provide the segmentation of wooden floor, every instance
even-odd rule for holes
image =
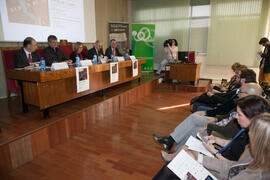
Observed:
[[[65,180],[72,179],[129,179],[127,180],[136,179],[151,179],[164,164],[161,158],[160,153],[161,147],[154,142],[152,138],[152,132],[161,135],[168,135],[174,128],[179,123],[190,114],[190,106],[161,111],[156,109],[163,107],[188,103],[190,99],[201,93],[189,93],[164,88],[158,90],[136,103],[124,108],[119,112],[105,118],[96,119],[89,122],[91,126],[81,133],[73,137],[66,142],[55,147],[40,155],[32,161],[8,173],[0,174],[0,179],[58,179],[56,180],[65,179]]]
[[[50,119],[43,119],[42,113],[38,108],[33,106],[29,106],[29,113],[23,113],[21,109],[21,103],[18,97],[12,97],[10,101],[3,99],[0,100],[0,107],[1,111],[0,116],[0,127],[2,128],[2,132],[0,134],[0,145],[4,144],[8,142],[13,141],[20,136],[24,136],[43,127],[55,122],[79,111],[92,105],[103,102],[111,98],[129,90],[140,86],[143,84],[153,81],[156,77],[150,74],[151,75],[142,75],[140,83],[136,80],[113,87],[106,90],[106,95],[102,96],[101,92],[94,93],[62,104],[56,106],[51,108],[50,113]]]

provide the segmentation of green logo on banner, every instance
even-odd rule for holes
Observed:
[[[155,25],[153,24],[132,24],[132,54],[136,56],[136,58],[142,58],[146,59],[146,64],[143,64],[142,67],[142,71],[153,71],[154,69],[154,43],[155,29]]]

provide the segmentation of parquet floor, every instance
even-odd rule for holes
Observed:
[[[188,106],[161,111],[157,108],[188,103],[190,99],[200,93],[177,92],[172,90],[163,90],[158,90],[134,104],[125,108],[120,112],[106,118],[93,121],[89,120],[92,126],[82,133],[72,138],[68,141],[42,154],[32,161],[10,172],[0,176],[0,179],[17,179],[21,180],[28,179],[49,179],[64,180],[92,179],[96,180],[111,179],[139,180],[144,179],[151,179],[164,164],[161,158],[160,153],[161,147],[154,142],[152,138],[152,132],[161,135],[168,135],[174,128],[179,123],[190,114],[190,107]]]

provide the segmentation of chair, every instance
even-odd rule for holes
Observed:
[[[60,45],[59,48],[61,48],[66,57],[69,58],[71,53],[73,52],[73,49],[72,44],[69,44],[65,45]]]
[[[11,92],[19,94],[20,92],[20,87],[18,86],[16,81],[11,79],[7,78],[7,70],[9,69],[13,69],[14,67],[14,51],[18,50],[22,47],[1,47],[1,53],[4,67],[4,71],[6,76],[6,80],[7,94],[8,99],[10,98]],[[42,49],[45,47],[41,46],[43,47],[38,47],[38,53],[41,57],[42,55]]]
[[[14,67],[14,57],[13,52],[16,50],[20,49],[20,47],[2,47],[1,49],[1,53],[4,67],[4,71],[6,76],[6,80],[7,94],[8,99],[10,98],[11,92],[16,93],[20,93],[20,89],[15,80],[14,80],[7,78],[7,70],[9,69],[13,69]]]

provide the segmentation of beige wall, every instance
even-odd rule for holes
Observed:
[[[95,6],[96,28],[96,33],[97,39],[103,41],[104,51],[107,47],[108,39],[108,22],[128,22],[128,0],[95,0]],[[5,76],[3,66],[2,57],[0,54],[0,98],[5,98],[6,96],[6,89]],[[7,47],[22,46],[22,42],[0,42],[0,47]],[[86,44],[85,44],[88,48],[92,48],[92,44],[88,43]],[[46,43],[39,43],[39,45],[46,45]],[[84,14],[88,14],[87,12]]]
[[[128,22],[128,0],[97,0],[95,1],[96,11],[96,26],[97,32],[96,30],[97,39],[103,42],[104,51],[108,46],[108,23],[111,22]]]

